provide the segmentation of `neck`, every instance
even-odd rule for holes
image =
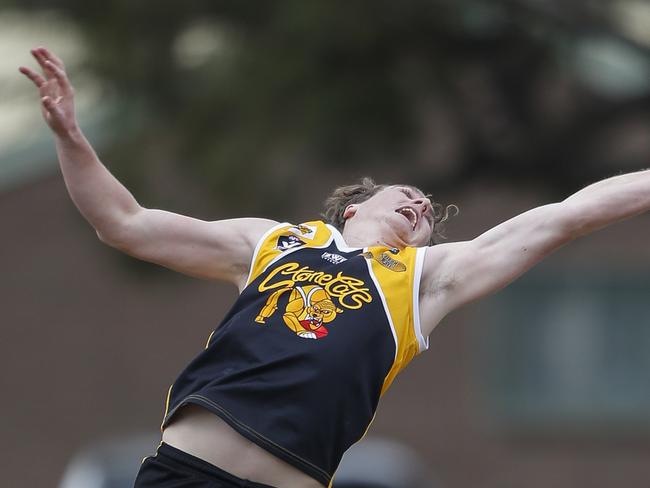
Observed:
[[[382,225],[375,222],[357,222],[347,221],[342,232],[344,240],[348,246],[360,248],[375,246],[396,247],[402,249],[408,245],[401,239],[390,229],[386,232],[382,232]]]

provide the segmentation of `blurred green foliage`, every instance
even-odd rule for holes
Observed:
[[[433,191],[481,177],[510,178],[542,184],[552,180],[558,193],[602,172],[574,162],[588,157],[590,144],[601,124],[628,108],[647,107],[647,98],[615,103],[583,89],[566,67],[566,46],[587,30],[608,30],[605,12],[589,2],[576,2],[564,10],[531,8],[532,2],[464,0],[347,1],[323,0],[259,0],[113,1],[100,4],[83,0],[22,0],[14,6],[23,9],[58,9],[81,26],[89,49],[88,67],[109,83],[126,103],[123,117],[134,117],[136,129],[109,156],[120,163],[117,170],[147,194],[147,183],[163,159],[208,189],[226,212],[247,213],[273,212],[311,195],[324,196],[319,186],[366,173],[404,179]],[[565,86],[567,105],[561,99],[550,116],[545,97]]]

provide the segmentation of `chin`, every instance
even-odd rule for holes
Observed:
[[[403,217],[399,216],[399,219],[386,219],[385,222],[387,229],[386,236],[391,238],[386,238],[384,242],[390,246],[399,248],[412,247],[422,247],[428,245],[429,237],[421,235],[423,230],[421,229],[414,231],[410,225],[404,221]]]
[[[409,240],[409,247],[426,247],[429,243],[429,236],[422,235],[421,231],[416,233],[412,233]]]
[[[412,247],[425,247],[429,245],[429,240],[428,235],[426,239],[418,239],[418,242],[413,244]]]

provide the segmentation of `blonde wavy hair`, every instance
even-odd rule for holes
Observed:
[[[359,204],[369,199],[384,189],[394,185],[382,184],[377,184],[369,177],[363,177],[358,184],[347,185],[335,188],[331,195],[326,199],[324,204],[325,210],[322,216],[326,222],[332,225],[342,232],[345,225],[346,220],[343,216],[346,208],[352,204]],[[428,244],[433,245],[440,240],[446,239],[444,232],[444,224],[452,216],[458,215],[459,209],[455,204],[445,206],[432,200],[430,195],[424,193],[416,187],[409,185],[401,185],[412,188],[422,193],[431,200],[433,210],[434,224],[431,236]],[[449,214],[453,211],[453,215]]]

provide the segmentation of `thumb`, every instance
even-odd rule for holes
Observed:
[[[54,115],[60,115],[60,110],[56,103],[52,99],[50,96],[45,96],[41,98],[41,101],[46,110]]]

